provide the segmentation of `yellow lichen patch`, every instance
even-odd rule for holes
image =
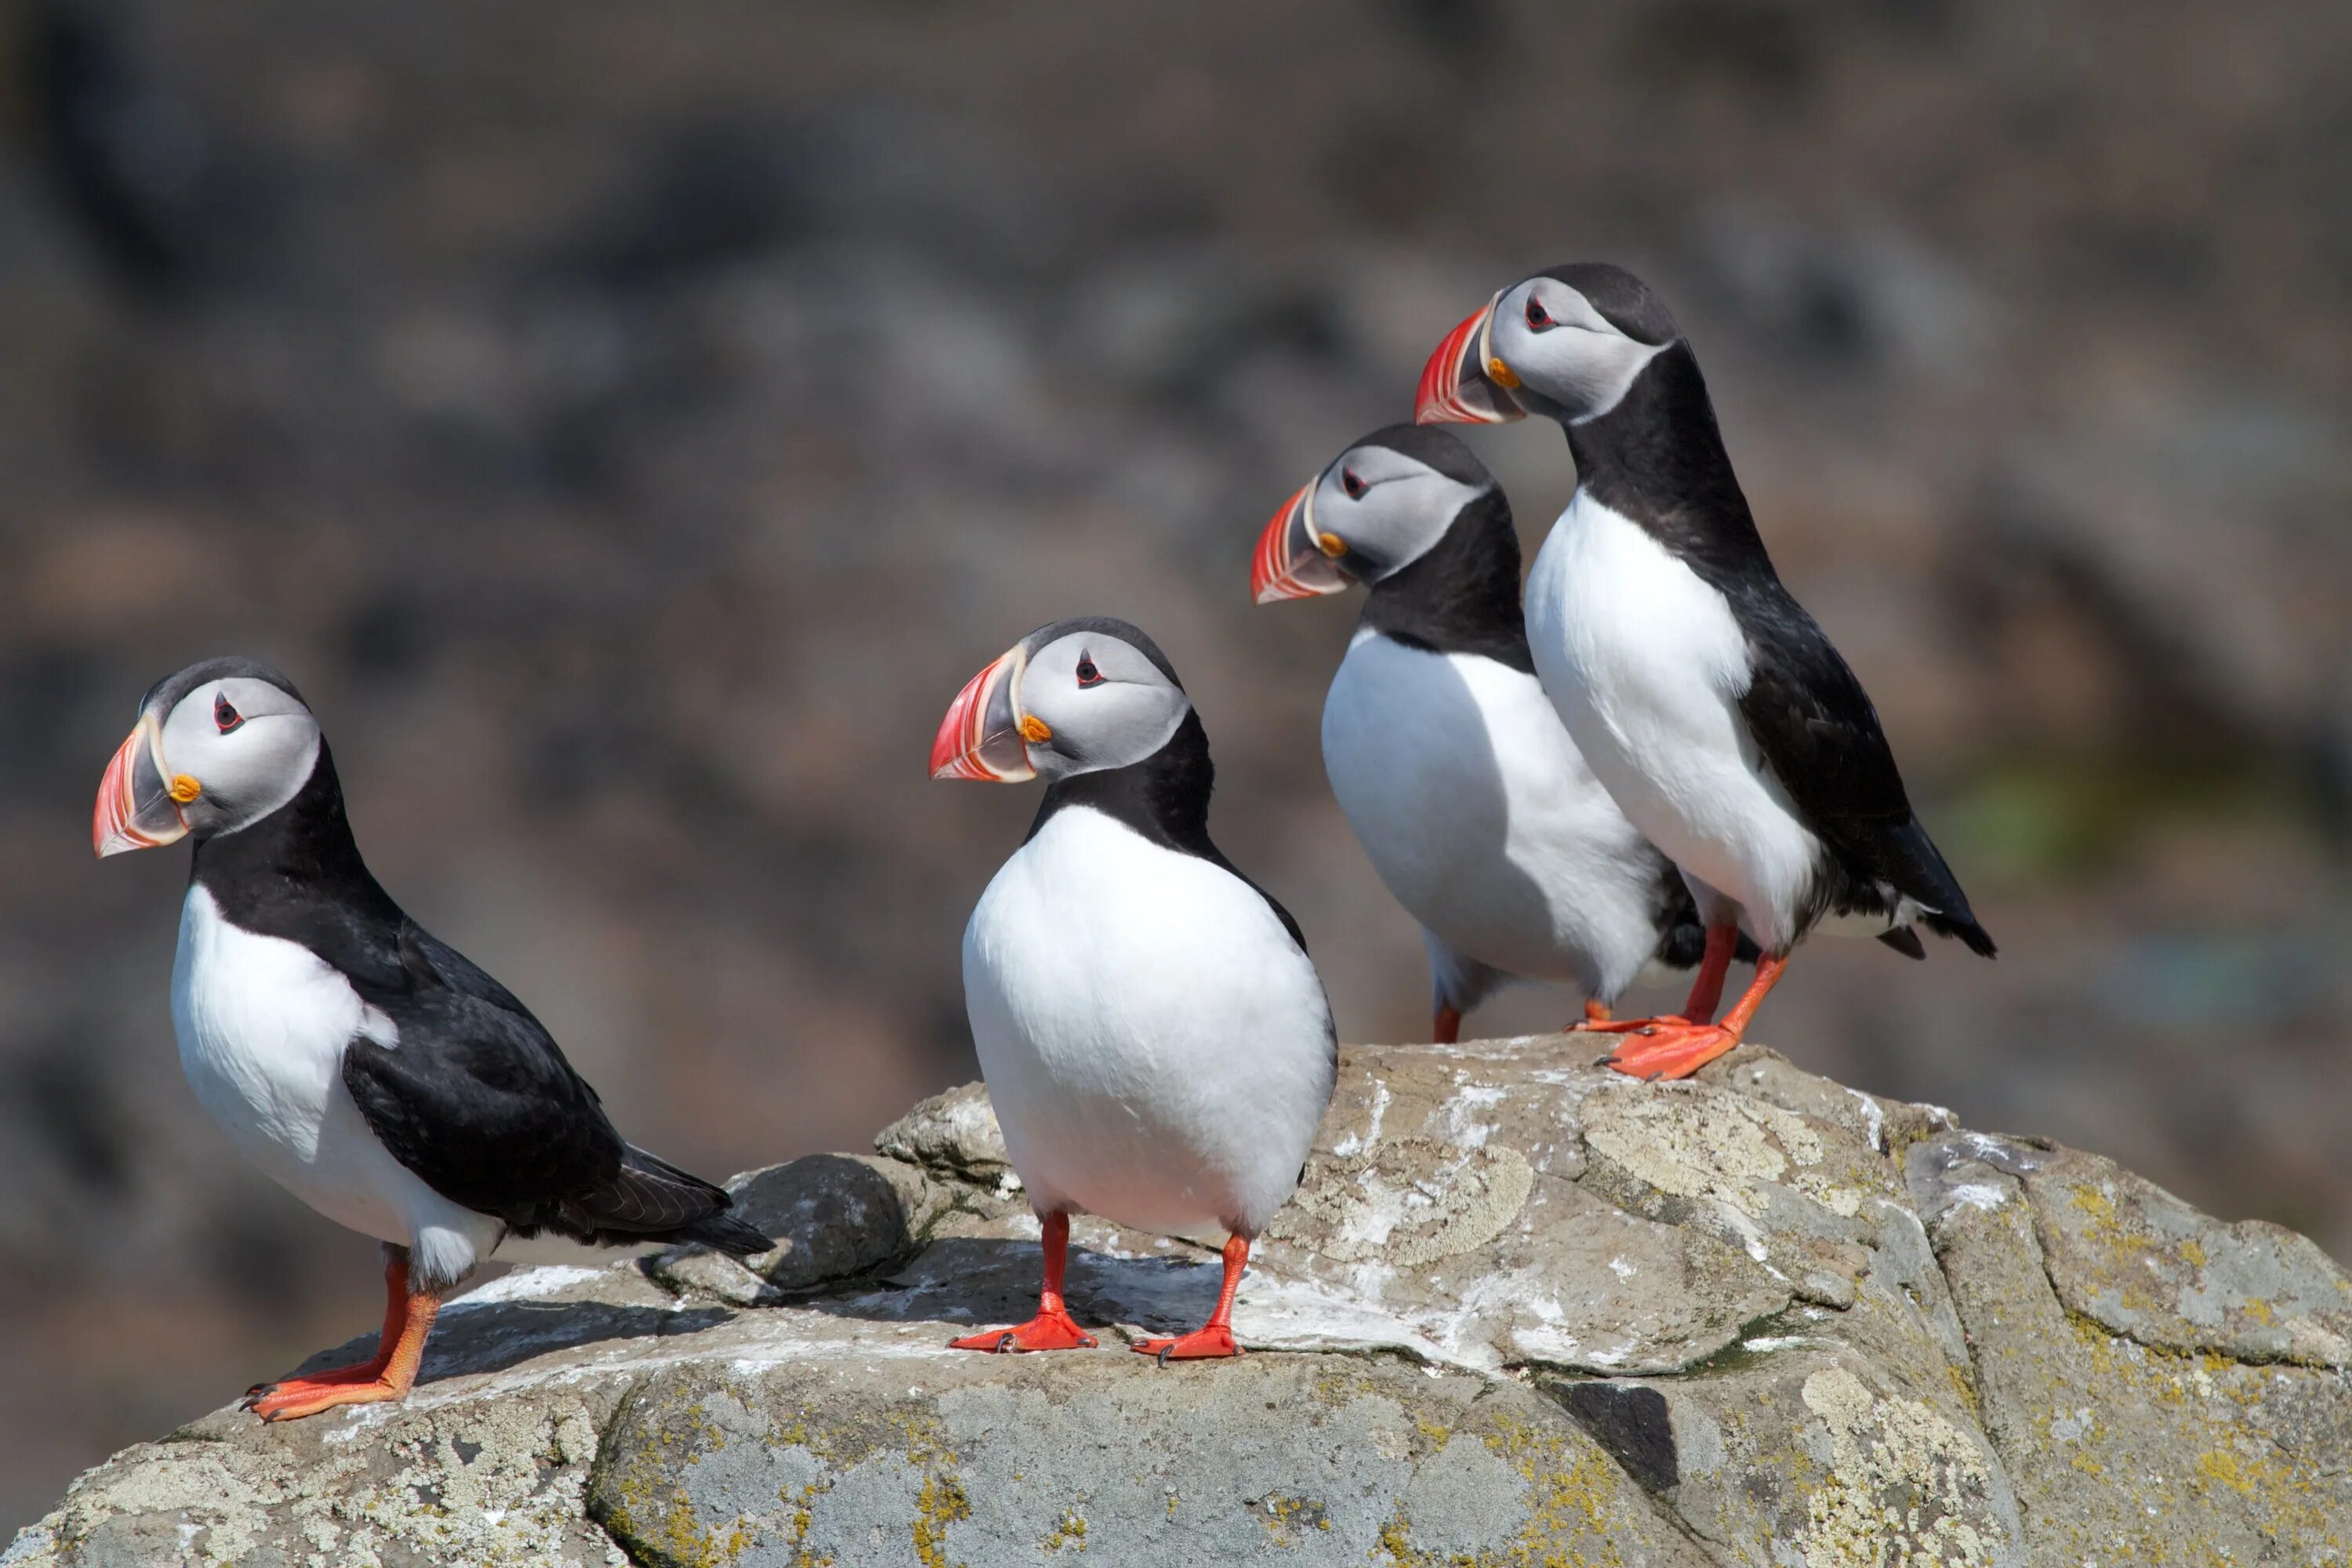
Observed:
[[[953,1475],[936,1471],[927,1475],[917,1500],[917,1512],[912,1526],[912,1540],[918,1560],[927,1568],[948,1568],[944,1542],[950,1526],[971,1517],[971,1505],[960,1482]]]
[[[1497,1415],[1485,1439],[1489,1449],[1517,1470],[1529,1486],[1530,1518],[1496,1562],[1513,1568],[1615,1568],[1624,1563],[1617,1545],[1628,1524],[1622,1504],[1623,1474],[1601,1447],[1582,1436],[1534,1428],[1509,1415]]]
[[[1289,1497],[1280,1494],[1268,1494],[1255,1505],[1260,1521],[1277,1546],[1287,1548],[1298,1545],[1309,1531],[1328,1531],[1331,1527],[1325,1505],[1318,1500]]]
[[[830,1553],[819,1555],[812,1552],[806,1542],[814,1525],[814,1500],[832,1488],[831,1479],[820,1479],[801,1488],[797,1494],[781,1490],[778,1497],[793,1509],[787,1522],[790,1532],[782,1544],[788,1554],[789,1568],[831,1568],[835,1561]]]
[[[1086,1519],[1072,1510],[1066,1509],[1053,1530],[1040,1543],[1040,1551],[1055,1552],[1068,1549],[1083,1553],[1087,1548],[1087,1524]]]
[[[2250,1436],[2273,1431],[2293,1406],[2271,1407],[2272,1395],[2293,1400],[2292,1384],[2332,1382],[2329,1374],[2241,1364],[2210,1352],[2193,1354],[2147,1346],[2113,1334],[2081,1314],[2067,1314],[2080,1359],[2063,1383],[2050,1389],[2054,1403],[2073,1405],[2094,1391],[2111,1420],[2087,1422],[2068,1458],[2074,1468],[2096,1479],[2115,1511],[2080,1540],[2086,1556],[2153,1567],[2241,1561],[2231,1542],[2273,1542],[2279,1561],[2334,1567],[2352,1563],[2345,1531],[2344,1484],[2329,1456]]]
[[[1368,1559],[1377,1563],[1384,1556],[1392,1568],[1412,1568],[1427,1560],[1412,1547],[1410,1539],[1410,1521],[1401,1501],[1377,1538],[1374,1546],[1367,1554]]]
[[[2075,1207],[2090,1216],[2094,1228],[2116,1227],[2116,1209],[2112,1195],[2089,1187],[2077,1186],[2072,1190],[2071,1200]]]
[[[1915,1568],[1985,1564],[2008,1558],[2014,1549],[2005,1537],[1980,1530],[1971,1516],[1982,1517],[1992,1479],[1980,1450],[1938,1412],[1920,1400],[1877,1396],[1851,1372],[1834,1367],[1811,1374],[1801,1387],[1804,1403],[1828,1429],[1832,1458],[1827,1475],[1806,1491],[1807,1526],[1798,1545],[1810,1568]]]

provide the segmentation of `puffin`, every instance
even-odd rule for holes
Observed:
[[[265,1421],[295,1420],[346,1405],[400,1401],[411,1389],[443,1297],[509,1243],[634,1247],[688,1240],[742,1257],[771,1250],[772,1240],[732,1213],[728,1193],[625,1142],[541,1022],[495,979],[413,921],[380,886],[359,853],[322,727],[292,684],[271,667],[244,658],[220,658],[191,665],[152,687],[101,779],[92,823],[99,857],[194,840],[170,993],[182,1067],[197,1100],[247,1158],[322,1215],[384,1243],[387,1307],[378,1346],[369,1361],[255,1385],[243,1403]]]
[[[1684,1078],[1735,1046],[1785,970],[1792,948],[1816,926],[1868,932],[1910,958],[1925,957],[1920,927],[1991,959],[1997,948],[1913,808],[1874,706],[1851,668],[1777,575],[1728,458],[1696,357],[1663,301],[1633,274],[1610,264],[1552,267],[1505,288],[1444,338],[1424,366],[1416,393],[1416,423],[1503,423],[1538,413],[1565,431],[1580,482],[1530,569],[1525,604],[1530,648],[1540,684],[1588,763],[1632,823],[1681,868],[1706,923],[1706,952],[1683,1014],[1597,1026],[1624,1034],[1609,1063],[1643,1078]],[[1752,984],[1717,1022],[1724,973],[1742,930],[1761,948]]]
[[[1002,1352],[1091,1348],[1097,1342],[1070,1315],[1063,1296],[1070,1215],[1084,1211],[1139,1230],[1204,1239],[1223,1233],[1222,1292],[1205,1325],[1187,1334],[1141,1339],[1130,1348],[1163,1362],[1237,1355],[1230,1316],[1254,1240],[1296,1188],[1337,1078],[1337,1037],[1327,994],[1295,920],[1219,850],[1206,829],[1214,773],[1203,725],[1165,654],[1137,626],[1108,617],[1059,620],[1029,634],[966,683],[947,711],[929,752],[933,778],[982,782],[1046,781],[1029,834],[981,894],[962,939],[962,971],[971,1035],[1012,1164],[1041,1224],[1045,1273],[1037,1312],[1028,1322],[955,1339],[954,1349]]]
[[[1574,984],[1586,1010],[1571,1029],[1606,1021],[1622,991],[1652,970],[1688,970],[1700,960],[1706,937],[1692,894],[1672,863],[1631,824],[1587,764],[1538,682],[1520,606],[1520,552],[1507,496],[1465,443],[1442,428],[1398,424],[1360,437],[1283,504],[1264,529],[1253,558],[1252,594],[1259,605],[1338,593],[1360,583],[1368,589],[1360,619],[1327,693],[1320,735],[1332,793],[1384,885],[1422,927],[1430,961],[1434,1040],[1455,1044],[1464,1015],[1504,986],[1523,979]]]

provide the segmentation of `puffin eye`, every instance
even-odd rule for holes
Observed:
[[[1082,689],[1103,684],[1104,679],[1090,657],[1082,657],[1076,667],[1077,684]]]
[[[1360,499],[1369,488],[1352,469],[1346,469],[1342,471],[1341,479],[1344,490],[1350,499]]]
[[[1539,300],[1530,295],[1526,305],[1525,319],[1529,330],[1544,331],[1555,323]]]
[[[219,732],[226,734],[241,727],[245,721],[244,717],[227,700],[225,695],[216,693],[214,710],[214,718]]]

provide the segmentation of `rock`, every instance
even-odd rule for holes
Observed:
[[[920,1169],[900,1162],[861,1156],[818,1154],[736,1177],[728,1185],[742,1215],[779,1241],[771,1252],[741,1261],[700,1247],[682,1247],[659,1255],[647,1263],[653,1279],[681,1293],[698,1290],[739,1306],[768,1305],[901,1261],[910,1255],[947,1202]]]
[[[1089,1563],[1514,1563],[1804,1566],[2343,1562],[2352,1506],[2351,1279],[2308,1242],[2269,1226],[2221,1224],[2093,1155],[1958,1129],[1946,1112],[1860,1095],[1747,1047],[1685,1084],[1635,1084],[1554,1037],[1448,1047],[1350,1048],[1302,1192],[1262,1240],[1235,1318],[1244,1360],[1159,1367],[1118,1347],[1200,1320],[1217,1288],[1212,1251],[1083,1217],[1075,1224],[1068,1298],[1107,1342],[1101,1352],[997,1359],[946,1351],[953,1334],[1027,1313],[1036,1287],[1036,1234],[979,1088],[929,1100],[880,1135],[877,1156],[814,1155],[736,1179],[738,1199],[780,1246],[745,1265],[686,1247],[632,1266],[517,1272],[450,1305],[411,1400],[268,1428],[229,1408],[92,1469],[0,1559],[6,1568],[194,1563],[997,1564],[1082,1552]]]

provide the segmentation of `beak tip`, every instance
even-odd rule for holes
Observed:
[[[1013,687],[1022,662],[1022,649],[1017,647],[987,666],[962,688],[950,707],[935,736],[929,754],[930,777],[935,780],[1014,783],[1035,776],[1024,740],[1015,726]]]
[[[1494,304],[1491,300],[1449,332],[1427,359],[1416,387],[1414,422],[1418,426],[1444,424],[1502,424],[1523,418],[1525,411],[1507,390],[1486,374],[1483,361],[1469,351],[1479,342]]]

